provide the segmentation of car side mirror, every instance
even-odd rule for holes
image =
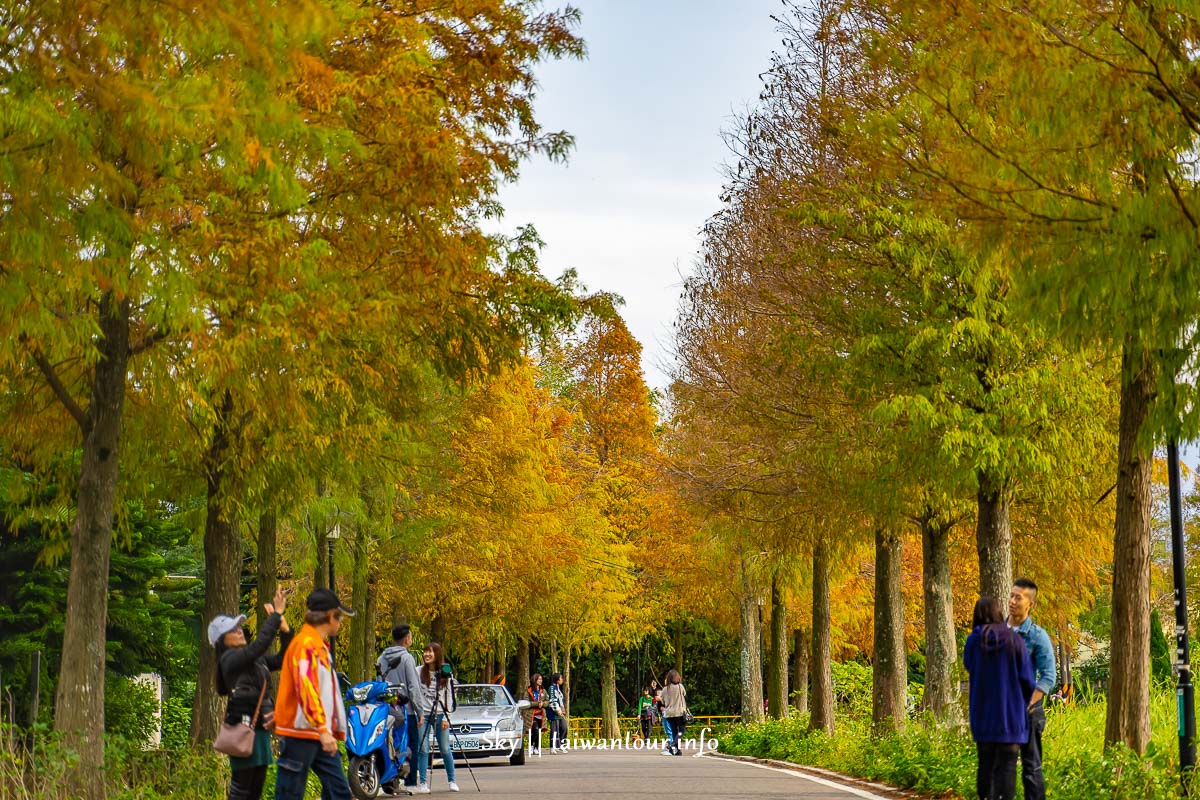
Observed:
[[[518,710],[526,710],[532,707],[532,703],[527,699],[522,699],[517,702],[517,706]]]

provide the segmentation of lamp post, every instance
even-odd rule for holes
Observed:
[[[1195,769],[1196,751],[1195,741],[1196,727],[1193,684],[1191,675],[1187,612],[1182,495],[1178,441],[1173,436],[1168,443],[1168,473],[1174,593],[1176,648],[1176,660],[1178,671],[1177,700],[1180,765],[1184,791],[1188,791],[1191,772]]]
[[[340,521],[335,521],[335,525],[330,530],[327,535],[328,576],[329,584],[329,590],[336,594],[334,558],[335,543],[340,537]],[[331,667],[333,667],[334,655],[336,652],[336,635],[330,637],[330,655]]]

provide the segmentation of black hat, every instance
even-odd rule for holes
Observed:
[[[353,617],[355,612],[342,604],[336,594],[329,589],[319,588],[309,594],[306,600],[306,608],[311,611],[319,611],[340,610],[344,615]]]

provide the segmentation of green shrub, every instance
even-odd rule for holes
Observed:
[[[179,750],[189,746],[192,714],[192,705],[195,692],[195,683],[178,691],[169,693],[164,703],[162,725],[162,748],[169,750]]]
[[[106,787],[108,800],[209,800],[226,796],[228,777],[228,759],[213,753],[198,753],[189,749],[149,751],[120,737],[111,737],[106,742]],[[80,793],[65,777],[65,767],[77,758],[61,745],[57,737],[40,730],[34,752],[27,751],[19,735],[9,738],[7,730],[0,730],[0,796],[7,800],[75,800]]]
[[[903,732],[872,738],[868,716],[853,716],[839,715],[835,736],[808,730],[808,718],[798,715],[737,728],[720,738],[720,750],[728,753],[784,760],[828,769],[931,795],[949,795],[974,799],[976,752],[968,730],[942,730],[916,721]],[[1050,708],[1044,740],[1044,770],[1049,795],[1059,800],[1089,800],[1100,797],[1146,800],[1177,800],[1181,797],[1178,772],[1174,695],[1164,692],[1154,694],[1151,706],[1151,723],[1155,738],[1144,757],[1121,747],[1102,749],[1106,707],[1102,697],[1091,704]]]
[[[149,742],[159,722],[155,715],[157,708],[157,693],[151,685],[109,673],[105,681],[105,729],[109,736],[119,735],[131,742],[139,744]]]

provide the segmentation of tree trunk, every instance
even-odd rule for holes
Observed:
[[[1113,563],[1111,666],[1105,735],[1105,745],[1124,743],[1136,752],[1143,753],[1150,739],[1149,711],[1150,569],[1150,514],[1152,449],[1141,437],[1154,392],[1153,364],[1148,353],[1128,339],[1124,343],[1119,423],[1118,468]]]
[[[431,625],[431,640],[440,643],[443,647],[443,652],[447,652],[447,623],[445,618],[439,611],[432,620]]]
[[[602,703],[601,738],[611,739],[620,737],[616,691],[616,670],[615,655],[611,649],[606,647],[601,652],[602,659],[601,670],[602,683],[601,687]]]
[[[350,677],[354,680],[365,680],[375,674],[372,665],[374,661],[374,625],[366,611],[371,596],[369,559],[370,534],[365,523],[356,524],[352,551],[354,564],[351,579],[351,605],[359,614],[350,620],[348,664]],[[371,504],[367,502],[367,519],[374,519],[375,515],[371,513]]]
[[[788,714],[788,663],[787,610],[782,593],[780,576],[776,574],[772,579],[771,642],[768,670],[768,702],[770,715],[779,720]]]
[[[551,639],[550,653],[551,669],[552,676],[555,674],[559,674],[559,655],[557,639]]]
[[[794,707],[798,713],[806,715],[809,711],[809,645],[804,629],[798,627],[793,634],[794,638],[792,652],[792,673],[791,682]]]
[[[959,692],[955,672],[958,656],[954,625],[949,546],[950,525],[937,521],[932,511],[927,511],[920,521],[922,536],[922,581],[923,589],[926,672],[924,701],[939,726],[952,727],[962,723],[958,702]]]
[[[273,512],[268,511],[260,514],[258,529],[256,565],[256,583],[257,591],[256,618],[257,626],[261,627],[266,618],[265,603],[272,602],[277,586],[277,540],[278,536],[277,519]]]
[[[674,669],[682,675],[683,674],[684,652],[684,647],[683,636],[685,623],[683,619],[679,619],[675,627],[673,636],[674,658]]]
[[[977,496],[978,515],[976,536],[980,577],[980,596],[997,598],[1003,608],[1007,608],[1007,601],[1012,585],[1010,502],[1009,489],[1001,482],[982,470],[978,476],[979,486]]]
[[[875,567],[874,620],[874,657],[872,691],[872,715],[873,729],[876,734],[903,729],[906,721],[907,667],[904,634],[904,606],[902,592],[902,538],[893,530],[878,527],[875,534],[876,554]]]
[[[204,541],[205,573],[205,598],[203,608],[202,630],[206,630],[207,622],[219,614],[232,615],[238,613],[240,600],[240,580],[242,568],[242,546],[240,536],[226,509],[226,457],[231,444],[229,421],[233,413],[232,395],[227,391],[224,396],[204,463],[207,491],[207,502]],[[216,661],[214,648],[205,642],[200,648],[197,694],[192,717],[191,739],[194,744],[208,743],[215,737],[221,721],[224,703],[215,691]]]
[[[83,799],[104,797],[104,713],[107,607],[114,507],[119,473],[119,453],[129,351],[129,302],[114,303],[111,293],[104,294],[99,305],[99,361],[95,364],[89,404],[81,422],[82,452],[76,497],[77,513],[71,528],[69,578],[60,672],[55,705],[55,729],[64,735],[63,744],[80,758],[68,771],[69,784]]]
[[[316,558],[313,577],[313,589],[328,588],[328,576],[329,552],[327,536],[324,525],[320,523],[314,531]]]
[[[763,719],[763,690],[761,652],[761,622],[759,614],[759,600],[756,592],[751,588],[743,566],[742,587],[740,602],[740,659],[741,705],[740,714],[742,723],[757,721]]]
[[[572,647],[570,643],[565,646],[563,670],[564,680],[563,684],[564,700],[564,708],[568,717],[570,716],[571,688],[571,665]]]
[[[525,698],[531,676],[531,669],[529,659],[529,638],[519,637],[517,652],[517,672],[516,697],[518,701]]]
[[[1065,696],[1067,687],[1073,686],[1073,682],[1072,648],[1067,645],[1066,641],[1060,633],[1059,642],[1059,656],[1058,661],[1061,683],[1064,689]]]
[[[810,702],[811,709],[810,728],[823,730],[832,735],[835,729],[834,706],[831,661],[830,574],[828,545],[822,540],[815,546],[813,560],[813,603],[812,654],[810,662],[810,672],[812,687]]]

